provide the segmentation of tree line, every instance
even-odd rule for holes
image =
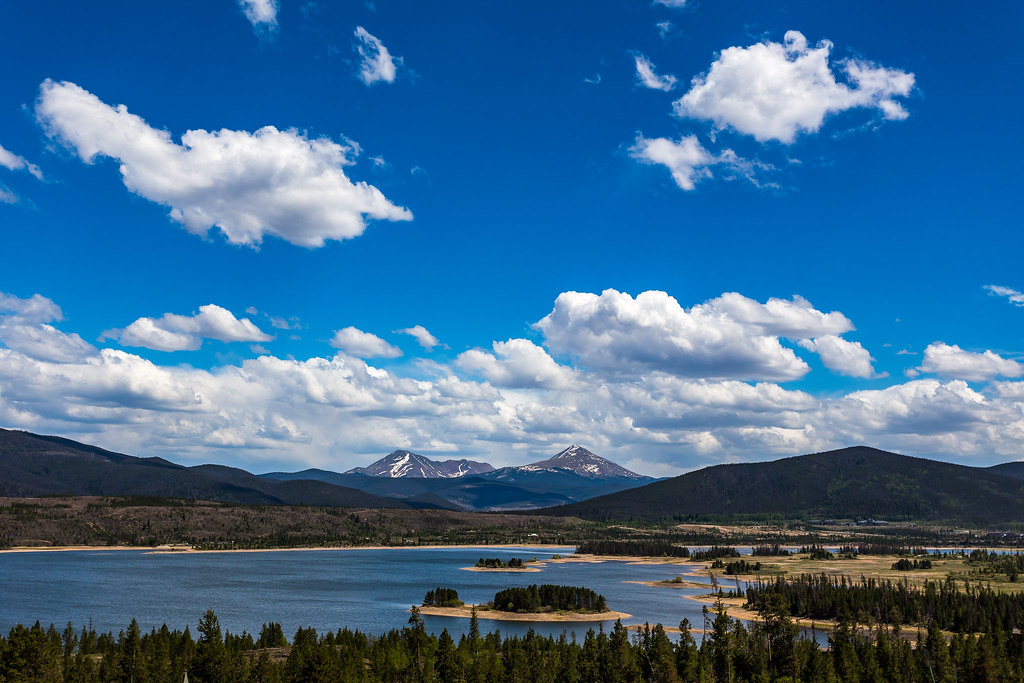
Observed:
[[[922,569],[932,569],[932,563],[930,559],[916,559],[902,558],[891,564],[891,569],[898,571],[906,571]]]
[[[733,562],[725,563],[720,559],[716,559],[710,566],[711,569],[724,569],[724,574],[731,576],[751,574],[761,571],[763,567],[761,562],[749,562],[743,559]]]
[[[690,552],[689,547],[677,545],[665,540],[656,539],[623,540],[607,539],[596,539],[580,542],[575,553],[583,554],[654,557],[669,557],[690,558]]]
[[[875,542],[867,542],[854,545],[842,545],[839,549],[839,554],[866,555],[928,555],[927,549],[920,547],[915,547],[897,543]],[[936,553],[937,556],[941,556],[941,553]]]
[[[460,600],[456,589],[437,587],[438,588],[426,592],[423,602],[423,606],[454,607],[460,607],[465,603]]]
[[[725,546],[713,545],[703,550],[696,550],[691,552],[691,559],[695,561],[700,561],[713,560],[721,558],[737,558],[741,556],[736,548],[731,546]]]
[[[789,556],[792,554],[790,550],[782,547],[777,543],[775,544],[770,544],[760,545],[752,547],[752,555],[769,557],[776,556]]]
[[[846,613],[861,623],[878,622],[888,624],[912,625],[933,622],[945,630],[970,633],[1002,631],[1009,632],[1022,626],[1024,618],[1024,594],[998,592],[981,583],[965,581],[963,589],[952,577],[939,581],[927,581],[919,588],[904,580],[896,582],[862,577],[859,581],[845,576],[830,576],[823,574],[803,574],[793,578],[781,577],[749,584],[746,590],[747,606],[756,610],[764,609],[773,600],[782,601],[789,614],[812,619],[839,619]]]
[[[966,562],[978,573],[985,575],[992,575],[1005,574],[1009,582],[1016,582],[1024,569],[1024,554],[1018,553],[1002,553],[980,549],[976,549],[966,556]]]
[[[520,558],[513,557],[506,562],[499,558],[480,558],[474,566],[478,568],[487,568],[491,569],[504,568],[514,568],[518,569],[524,567],[524,561]]]
[[[527,587],[513,587],[501,590],[496,593],[492,602],[494,609],[509,612],[539,612],[545,610],[590,612],[603,612],[608,610],[605,598],[589,588],[552,585],[539,585],[534,584]]]
[[[525,636],[503,638],[499,631],[482,635],[475,617],[467,634],[456,640],[445,630],[438,636],[427,633],[422,619],[414,609],[407,627],[376,636],[346,629],[321,634],[311,628],[298,628],[290,644],[266,632],[275,647],[288,647],[284,652],[255,649],[264,640],[222,633],[215,614],[207,612],[199,622],[197,640],[189,632],[161,628],[142,633],[135,622],[116,636],[83,630],[84,640],[71,626],[63,631],[18,625],[0,640],[0,681],[159,683],[182,680],[185,671],[193,683],[305,683],[311,681],[481,683],[606,681],[610,683],[671,682],[796,681],[829,683],[863,681],[1024,681],[1024,651],[1020,637],[999,629],[978,636],[957,634],[947,640],[933,621],[921,634],[917,648],[901,637],[898,629],[879,626],[871,633],[856,629],[850,619],[841,620],[825,649],[800,634],[778,600],[763,610],[759,620],[748,625],[728,617],[721,605],[705,610],[704,633],[695,638],[686,619],[680,625],[683,634],[674,642],[660,625],[645,625],[633,636],[619,622],[607,631],[590,629],[579,641],[574,633],[549,638],[530,631]]]

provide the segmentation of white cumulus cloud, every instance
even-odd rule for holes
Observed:
[[[361,26],[357,26],[354,34],[357,39],[355,47],[362,60],[359,66],[359,78],[368,86],[376,82],[393,83],[397,74],[396,60],[379,39],[371,34]]]
[[[176,145],[167,131],[154,129],[122,105],[112,107],[74,83],[44,81],[36,107],[37,118],[50,134],[74,148],[82,160],[91,164],[97,155],[117,159],[125,186],[140,196],[171,208],[170,216],[194,234],[205,235],[212,226],[218,227],[230,243],[257,245],[269,234],[303,247],[320,247],[327,240],[343,240],[361,235],[366,227],[365,217],[383,220],[412,220],[411,212],[390,202],[379,189],[364,182],[352,183],[342,168],[352,163],[347,154],[350,149],[325,138],[309,139],[295,130],[281,131],[269,125],[252,133],[224,129],[219,131],[189,130]]]
[[[644,163],[662,165],[669,169],[677,185],[683,190],[693,190],[697,181],[711,176],[710,166],[716,163],[716,157],[706,150],[693,135],[683,137],[678,141],[662,138],[647,139],[640,134],[629,151],[632,157]]]
[[[332,346],[358,358],[396,358],[402,355],[402,351],[374,334],[362,331],[354,327],[350,326],[336,331],[330,342]]]
[[[637,79],[640,84],[648,88],[667,92],[672,90],[675,86],[677,82],[677,78],[670,74],[666,74],[660,75],[655,71],[655,67],[647,57],[641,54],[634,55],[636,69]]]
[[[600,294],[569,292],[558,295],[553,311],[534,326],[544,334],[546,346],[555,352],[575,357],[585,368],[612,373],[658,371],[682,377],[726,379],[794,380],[806,374],[809,368],[791,349],[784,347],[776,336],[761,334],[707,303],[686,310],[672,297],[662,291],[645,291],[633,298],[628,294],[609,289]]]
[[[816,309],[809,301],[799,296],[794,296],[791,300],[771,298],[764,304],[735,292],[729,292],[709,301],[708,305],[741,323],[764,334],[793,338],[814,337],[822,335],[839,335],[854,329],[852,322],[840,312],[836,311],[825,313]]]
[[[511,339],[504,342],[496,342],[492,344],[493,354],[480,349],[472,349],[461,354],[456,358],[456,366],[465,371],[482,377],[497,386],[519,388],[564,388],[578,383],[573,369],[560,365],[541,347],[526,339]]]
[[[26,299],[0,292],[0,342],[9,349],[16,351],[32,359],[57,363],[68,363],[82,360],[96,354],[98,350],[75,333],[69,334],[62,332],[49,323],[62,321],[64,312],[53,301],[38,294]]]
[[[928,379],[915,380],[881,389],[854,392],[829,402],[824,416],[837,432],[836,436],[850,443],[890,441],[907,444],[914,447],[966,453],[974,449],[968,445],[991,440],[992,434],[985,434],[986,425],[1006,420],[1016,409],[1012,404],[993,401],[982,393],[972,390],[962,379],[944,382]]]
[[[63,319],[62,309],[52,300],[37,293],[28,299],[23,299],[16,296],[0,292],[0,314],[7,316],[9,320],[15,320],[21,323],[31,323],[48,322]]]
[[[826,367],[841,374],[853,377],[864,378],[870,378],[875,376],[871,355],[860,343],[847,340],[835,335],[826,335],[817,338],[800,340],[800,345],[810,351],[817,353]]]
[[[795,391],[755,375],[801,376],[805,366],[779,346],[779,334],[804,334],[820,349],[823,337],[853,327],[844,315],[819,311],[799,297],[758,302],[732,293],[686,308],[661,291],[632,296],[611,291],[596,295],[563,294],[539,327],[545,336],[540,343],[515,338],[461,354],[450,366],[421,358],[379,369],[354,356],[360,343],[366,355],[398,352],[383,340],[351,328],[336,335],[346,348],[330,357],[279,358],[269,354],[202,370],[162,355],[163,364],[120,349],[73,349],[77,335],[60,332],[62,309],[45,296],[0,296],[0,425],[68,436],[125,452],[196,462],[223,462],[249,467],[348,469],[397,448],[441,450],[485,459],[497,464],[519,464],[576,442],[646,473],[726,461],[796,454],[861,443],[904,452],[986,464],[1018,456],[1024,446],[1024,380],[1003,380],[973,389],[965,379],[921,379],[853,393]],[[46,352],[46,325],[69,353]],[[38,343],[7,343],[22,333],[38,335]],[[557,358],[560,348],[575,359]]]
[[[104,336],[118,339],[122,345],[165,351],[194,350],[200,348],[204,339],[211,339],[227,342],[270,342],[274,337],[263,332],[247,318],[238,319],[230,311],[214,304],[207,304],[199,308],[199,312],[191,316],[168,313],[159,318],[144,317],[136,320],[122,330],[107,331]]]
[[[415,325],[415,326],[398,330],[395,332],[409,335],[415,338],[419,345],[428,351],[440,345],[440,341],[424,327],[421,325]]]
[[[812,48],[798,31],[787,31],[783,43],[765,42],[745,47],[730,47],[722,51],[707,73],[693,79],[690,90],[673,104],[676,116],[710,120],[719,128],[729,127],[762,141],[777,140],[786,144],[792,143],[799,133],[819,131],[827,116],[853,108],[876,108],[887,119],[904,119],[908,113],[895,98],[909,96],[915,81],[913,74],[854,59],[840,60],[839,65],[848,82],[838,82],[828,60],[832,44],[825,39]]]
[[[985,381],[1000,377],[1016,378],[1024,375],[1024,364],[1013,360],[1004,358],[989,350],[979,353],[963,350],[957,345],[950,345],[940,342],[929,344],[924,353],[924,359],[917,371],[970,381]]]

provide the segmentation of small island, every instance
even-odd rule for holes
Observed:
[[[460,617],[510,621],[601,621],[628,618],[629,614],[608,609],[604,596],[598,594],[589,588],[536,584],[525,587],[513,587],[498,591],[490,603],[478,605],[465,605],[459,598],[456,590],[448,588],[439,588],[428,592],[419,610],[423,615]]]
[[[506,561],[499,558],[485,558],[481,557],[473,567],[464,567],[463,569],[469,571],[530,572],[537,572],[541,571],[539,568],[526,566],[527,563],[537,563],[536,557],[524,561],[523,559],[514,557]]]
[[[634,583],[654,587],[685,588],[706,588],[707,584],[683,579],[682,575],[678,575],[672,579],[668,579],[657,581],[626,581],[626,583]]]

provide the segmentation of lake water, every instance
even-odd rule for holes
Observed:
[[[62,628],[70,619],[78,629],[91,622],[96,631],[120,631],[135,617],[144,631],[165,623],[172,629],[190,626],[194,636],[197,623],[206,609],[214,609],[224,630],[257,634],[263,622],[280,621],[289,639],[298,627],[314,627],[320,632],[348,627],[376,635],[407,624],[409,606],[421,603],[425,592],[438,586],[455,588],[466,603],[488,602],[500,588],[546,583],[589,587],[606,596],[609,608],[633,615],[623,623],[659,623],[675,627],[685,617],[695,626],[702,626],[702,605],[683,596],[709,592],[705,589],[650,587],[627,581],[658,581],[682,574],[685,579],[707,583],[707,576],[687,576],[687,571],[696,572],[700,565],[637,565],[621,562],[548,564],[540,573],[468,572],[460,568],[471,566],[481,557],[548,559],[552,553],[571,554],[574,549],[484,548],[329,549],[310,551],[163,553],[135,550],[0,553],[0,628],[5,634],[15,623],[53,625]],[[481,620],[481,630],[523,635],[531,627],[544,634],[574,633],[580,638],[600,622],[548,624]],[[426,616],[427,629],[436,634],[446,627],[455,637],[468,630],[468,619]]]

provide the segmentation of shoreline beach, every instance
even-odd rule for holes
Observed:
[[[481,609],[478,604],[477,618],[483,620],[507,621],[546,622],[593,622],[615,620],[628,618],[632,615],[622,612],[609,610],[605,612],[595,613],[554,612],[546,613],[517,613],[488,609]],[[466,605],[457,608],[448,607],[418,606],[420,613],[424,615],[466,618],[471,618],[473,605]]]

